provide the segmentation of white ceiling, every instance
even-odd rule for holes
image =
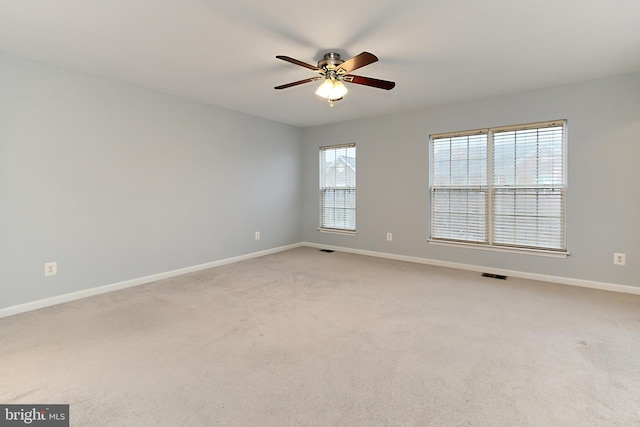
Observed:
[[[275,0],[0,0],[0,50],[5,51],[281,122],[303,127],[366,117],[640,71],[640,0],[531,0],[527,2],[510,0],[353,0],[342,2]],[[396,88],[390,91],[350,84],[347,96],[332,108],[314,93],[319,81],[276,92],[274,86],[315,76],[313,71],[274,58],[283,54],[314,65],[328,51],[338,51],[345,59],[364,51],[373,52],[380,60],[354,73],[397,82]]]

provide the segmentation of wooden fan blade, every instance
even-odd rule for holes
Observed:
[[[283,60],[287,62],[307,68],[315,71],[319,71],[320,69],[316,66],[306,63],[290,57],[281,55],[277,55],[276,58],[279,59]]]
[[[346,82],[364,85],[378,88],[388,90],[395,88],[395,82],[366,77],[354,75],[345,75],[342,79]]]
[[[318,80],[323,78],[323,76],[319,76],[315,77],[309,78],[306,79],[290,83],[274,87],[274,89],[283,89],[291,87],[310,82]]]
[[[336,69],[341,70],[345,73],[349,73],[352,71],[378,61],[378,58],[374,55],[368,52],[363,52],[360,54],[355,56],[339,65]]]

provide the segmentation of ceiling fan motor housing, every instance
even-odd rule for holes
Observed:
[[[322,69],[333,70],[337,70],[339,65],[345,61],[340,58],[340,54],[333,52],[329,52],[324,55],[324,58],[317,63],[317,67]]]

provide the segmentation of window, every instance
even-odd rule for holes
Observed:
[[[355,232],[356,228],[356,152],[355,143],[347,145],[320,147],[320,183],[321,229]]]
[[[566,144],[565,120],[436,135],[431,135],[431,240],[477,244],[487,246],[522,248],[565,252]]]

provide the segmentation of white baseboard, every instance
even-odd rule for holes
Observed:
[[[379,252],[306,242],[302,242],[271,249],[174,270],[75,292],[0,309],[0,318],[51,306],[84,298],[144,284],[189,273],[276,253],[303,246],[322,249],[326,249],[362,255],[450,268],[495,274],[567,285],[623,293],[640,295],[640,286],[631,286],[564,277],[493,268],[467,264]]]
[[[336,246],[319,244],[307,242],[303,242],[302,246],[338,251],[362,255],[430,265],[450,268],[489,273],[520,278],[574,286],[608,291],[631,294],[640,295],[640,286],[633,286],[601,282],[557,276],[486,267],[461,263],[437,260],[379,252]]]
[[[299,243],[224,259],[207,263],[183,268],[116,283],[88,289],[39,300],[23,304],[0,309],[0,318],[51,306],[84,298],[144,284],[189,273],[233,263],[263,256],[303,246]]]

